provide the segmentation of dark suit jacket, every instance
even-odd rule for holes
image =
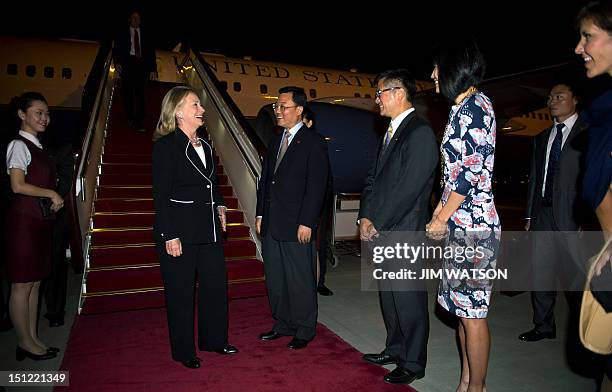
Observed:
[[[309,131],[304,124],[295,135],[275,173],[276,160],[283,134],[277,135],[272,146],[268,151],[264,159],[263,167],[257,195],[257,216],[262,216],[261,231],[263,237],[269,231],[275,240],[297,242],[297,231],[300,224],[314,229],[319,217],[326,189],[329,167],[326,142],[320,134]]]
[[[131,39],[130,27],[128,26],[121,30],[115,40],[114,57],[115,62],[125,67],[128,63],[130,59]],[[145,71],[150,72],[155,72],[157,69],[156,62],[155,49],[153,44],[151,41],[146,29],[141,26],[140,29],[141,55],[142,53],[141,61]]]
[[[163,242],[176,238],[185,243],[210,243],[220,241],[222,232],[216,208],[225,204],[219,190],[217,182],[216,167],[211,146],[201,138],[206,160],[206,168],[185,134],[178,127],[175,131],[159,139],[154,143],[153,152],[153,192],[155,211],[154,235],[157,242]]]
[[[581,184],[583,169],[583,155],[586,149],[586,125],[579,120],[577,120],[563,145],[560,158],[558,171],[554,178],[553,185],[553,203],[552,207],[554,219],[558,229],[562,231],[573,231],[577,230],[582,220],[588,216],[588,209],[580,196],[581,192]],[[545,181],[544,174],[544,167],[547,159],[546,152],[548,140],[553,128],[552,127],[535,136],[528,193],[527,217],[532,219],[531,226],[537,225],[535,221],[542,206],[542,188]]]
[[[439,158],[439,152],[434,133],[430,126],[413,111],[403,120],[386,149],[380,148],[377,160],[372,165],[367,176],[361,199],[359,218],[366,218],[372,221],[375,228],[379,231],[420,231],[424,229],[429,217],[429,206],[435,171]]]

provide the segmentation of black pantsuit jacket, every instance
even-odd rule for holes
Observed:
[[[222,232],[217,210],[224,202],[217,185],[216,167],[211,146],[201,139],[205,157],[206,167],[184,133],[178,129],[154,142],[153,157],[153,194],[156,213],[154,231],[164,284],[170,337],[173,359],[183,361],[195,358],[193,327],[194,286],[197,273],[199,277],[198,330],[198,341],[200,349],[213,351],[223,348],[227,341],[227,299],[226,272],[223,255]],[[165,242],[177,238],[181,240],[183,253],[180,257],[172,257],[166,253]]]
[[[434,133],[429,125],[413,111],[403,120],[386,148],[381,147],[377,159],[373,164],[368,174],[362,194],[359,219],[368,218],[379,232],[392,231],[424,232],[430,213],[430,199],[439,153]],[[421,290],[380,290],[381,306],[387,332],[385,353],[397,358],[399,366],[418,374],[424,372],[426,364],[429,327],[426,289]]]

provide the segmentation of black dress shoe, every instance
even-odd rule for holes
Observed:
[[[49,320],[49,326],[53,328],[53,327],[57,327],[65,325],[64,324],[64,314],[52,314],[48,313],[43,316],[48,320]]]
[[[262,340],[266,340],[264,341],[270,340],[274,340],[279,338],[283,336],[283,335],[277,333],[276,331],[272,330],[271,331],[260,334],[259,337]]]
[[[333,295],[333,291],[332,291],[324,285],[319,285],[317,288],[318,295],[319,294],[323,296],[331,296]]]
[[[55,347],[48,347],[46,351],[48,352],[46,353],[57,353],[61,350],[59,348]]]
[[[51,328],[63,326],[64,324],[65,323],[63,319],[57,319],[49,322],[49,327],[51,327]]]
[[[556,333],[555,331],[549,332],[541,332],[534,328],[534,329],[531,330],[520,335],[519,335],[518,339],[522,341],[531,342],[538,341],[546,338],[549,339],[555,339],[556,337]]]
[[[227,344],[225,347],[219,350],[215,350],[215,352],[224,355],[230,355],[238,353],[239,351],[237,348],[231,345]]]
[[[36,361],[51,359],[56,357],[56,353],[52,352],[47,352],[43,354],[35,354],[28,351],[24,349],[19,346],[16,346],[16,360],[19,361],[23,361],[26,357]]]
[[[384,353],[384,351],[379,354],[364,354],[362,358],[366,361],[376,364],[381,365],[385,365],[389,364],[396,363],[396,359],[393,357]]]
[[[183,361],[180,362],[185,366],[185,367],[193,369],[200,368],[200,359],[196,357],[189,360]]]
[[[398,366],[391,372],[384,376],[384,381],[388,383],[397,384],[409,384],[415,380],[423,377],[423,374],[418,374],[411,371],[407,369],[402,368]]]
[[[301,339],[296,337],[294,337],[287,345],[288,349],[296,350],[304,348],[308,345],[309,341]]]

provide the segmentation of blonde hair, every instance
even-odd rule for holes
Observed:
[[[184,102],[186,96],[190,93],[192,93],[199,97],[199,95],[197,91],[191,87],[187,86],[176,86],[167,92],[163,99],[161,107],[161,111],[157,126],[153,136],[154,141],[175,131],[177,127],[176,114],[177,110],[181,107]]]

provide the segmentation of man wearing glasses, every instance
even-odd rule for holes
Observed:
[[[430,126],[416,114],[411,101],[416,91],[416,83],[410,72],[404,69],[385,71],[377,77],[376,102],[379,106],[380,114],[391,119],[388,129],[380,144],[378,156],[369,171],[362,194],[359,215],[359,228],[361,241],[380,241],[393,232],[424,234],[428,216],[435,169],[438,162],[438,151],[435,136]],[[410,288],[405,285],[379,281],[380,302],[387,333],[385,349],[380,353],[363,355],[364,360],[378,365],[397,364],[396,368],[384,377],[384,381],[389,383],[408,384],[424,375],[426,363],[429,328],[426,288],[419,286]],[[398,261],[390,260],[390,267]]]
[[[258,336],[263,340],[274,340],[284,336],[293,336],[287,347],[295,350],[303,348],[314,338],[318,312],[317,308],[316,273],[314,261],[316,224],[323,204],[327,181],[329,162],[324,137],[308,130],[301,120],[307,99],[303,88],[288,86],[280,89],[277,103],[273,106],[278,125],[285,130],[274,139],[265,157],[257,194],[256,225],[257,233],[261,236],[266,283],[271,311],[275,321],[273,329]]]

